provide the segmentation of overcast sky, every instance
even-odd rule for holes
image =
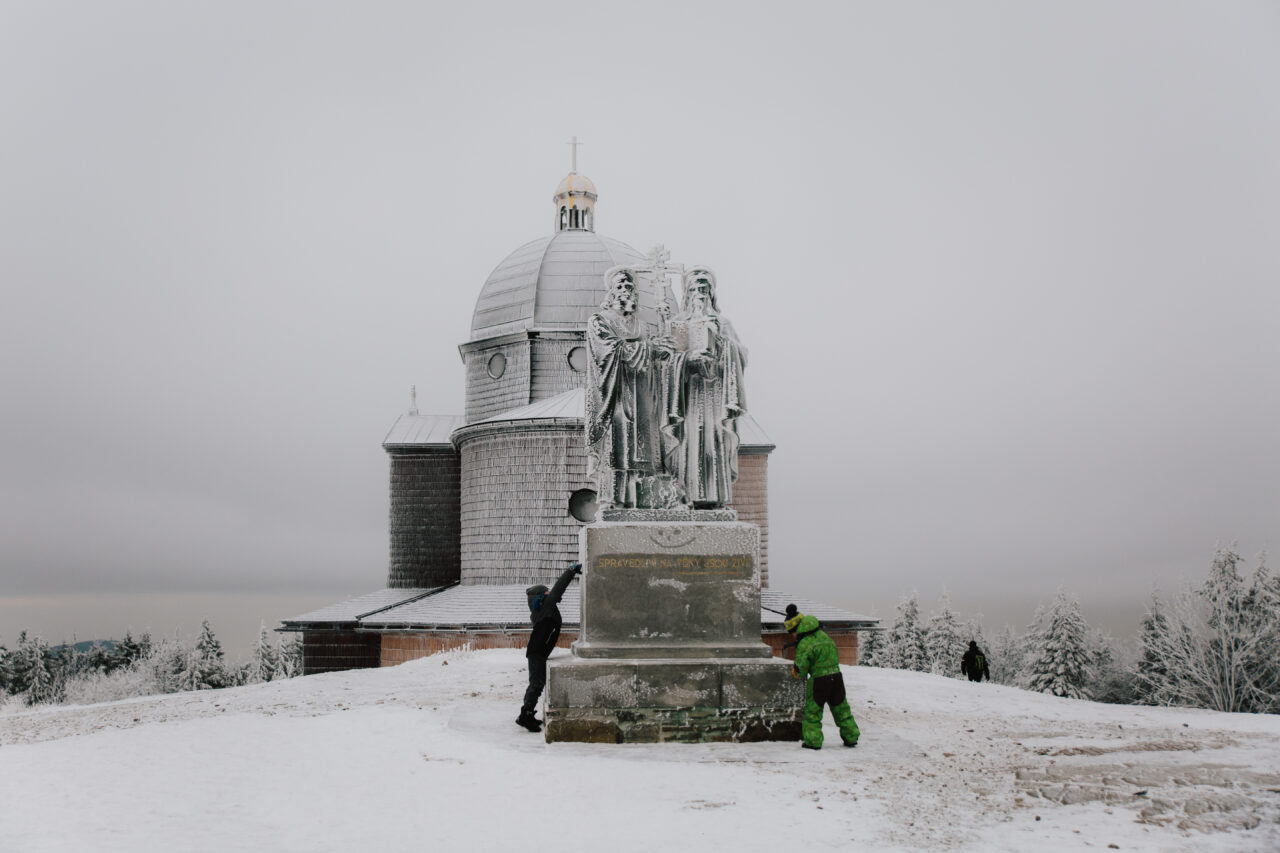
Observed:
[[[1152,587],[1202,575],[1218,542],[1238,541],[1248,560],[1280,539],[1280,7],[1273,3],[833,4],[54,3],[0,3],[0,643],[26,628],[52,639],[196,628],[202,615],[233,636],[385,583],[388,462],[379,444],[416,385],[423,412],[461,413],[463,373],[455,345],[467,339],[473,303],[489,271],[517,246],[552,230],[552,191],[568,168],[570,135],[583,139],[578,165],[599,187],[597,230],[644,251],[662,241],[677,260],[717,270],[721,305],[749,348],[748,402],[779,447],[770,461],[772,586],[888,618],[900,594],[918,588],[927,610],[945,586],[964,615],[1020,624],[1061,585],[1079,595],[1092,622],[1129,631]]]

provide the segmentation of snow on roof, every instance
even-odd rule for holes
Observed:
[[[585,230],[565,230],[527,243],[512,252],[491,273],[482,288],[473,314],[471,340],[481,340],[530,329],[577,330],[584,329],[590,315],[597,310],[605,295],[604,274],[613,266],[623,264],[642,265],[646,259],[633,248],[619,241]],[[657,302],[657,294],[649,278],[642,275],[636,283],[641,311],[652,314]]]
[[[383,441],[383,447],[408,445],[419,446],[437,445],[450,446],[450,434],[465,422],[464,417],[459,415],[425,415],[403,414],[397,420]]]
[[[525,590],[529,584],[509,584],[505,585],[456,585],[436,594],[382,611],[371,617],[361,620],[361,627],[392,625],[424,628],[493,625],[529,627],[529,609]],[[576,584],[570,584],[559,605],[565,625],[577,625],[580,619],[579,592]]]
[[[575,419],[581,422],[585,415],[585,391],[580,387],[531,404],[506,411],[479,421],[481,423],[550,419]],[[759,424],[750,414],[745,414],[736,420],[741,446],[747,448],[772,448],[776,446]]]
[[[525,584],[502,585],[460,585],[431,589],[385,589],[283,621],[287,624],[358,621],[362,628],[401,626],[412,628],[458,628],[469,626],[527,627],[529,616]],[[826,625],[859,628],[876,626],[878,619],[775,590],[761,590],[761,622],[764,627],[782,627],[786,604],[795,603],[801,612],[815,616]],[[580,623],[580,587],[574,582],[566,591],[559,605],[565,626],[576,626]]]
[[[825,625],[856,628],[875,627],[879,622],[879,618],[844,610],[827,604],[772,589],[761,589],[762,625],[767,627],[782,626],[785,619],[784,615],[787,604],[795,603],[800,613],[814,616]]]
[[[435,588],[385,588],[294,617],[282,620],[286,624],[328,622],[354,622],[365,616],[428,595],[440,587]]]
[[[576,388],[534,403],[504,412],[482,420],[480,423],[507,421],[551,419],[575,419],[582,422],[585,409],[585,393],[583,388]]]

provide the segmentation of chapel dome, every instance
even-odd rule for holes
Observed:
[[[590,178],[572,171],[564,177],[557,187],[553,199],[558,199],[563,195],[582,193],[597,197],[597,190]]]
[[[647,264],[646,258],[626,244],[588,230],[567,229],[529,242],[509,254],[491,273],[482,288],[473,315],[470,340],[480,340],[523,331],[584,331],[588,319],[599,307],[605,296],[604,274],[612,267],[627,264],[639,266]],[[649,276],[637,276],[638,309],[647,320],[654,313],[658,300]]]

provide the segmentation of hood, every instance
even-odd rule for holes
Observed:
[[[550,591],[548,587],[544,585],[539,584],[531,586],[526,589],[527,600],[530,611],[534,611],[538,598]]]
[[[800,616],[798,624],[794,630],[798,634],[810,633],[819,629],[820,623],[818,619],[814,616],[805,614]]]

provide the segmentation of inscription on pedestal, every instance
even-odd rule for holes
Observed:
[[[664,572],[675,578],[714,580],[727,579],[746,580],[754,577],[755,563],[751,555],[682,555],[660,554],[620,554],[597,557],[593,567],[601,571],[617,569],[638,569]]]

